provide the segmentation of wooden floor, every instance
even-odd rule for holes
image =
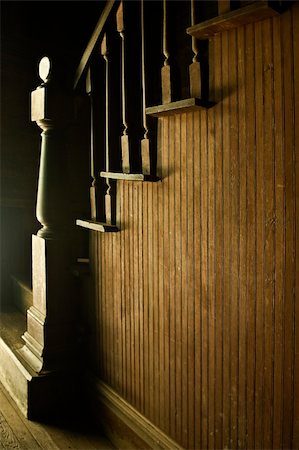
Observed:
[[[0,383],[0,450],[6,449],[13,450],[32,450],[36,449],[51,450],[79,449],[83,450],[104,449],[112,449],[114,448],[98,431],[93,429],[90,425],[81,422],[77,423],[70,423],[61,425],[50,423],[42,423],[26,420],[2,385]]]

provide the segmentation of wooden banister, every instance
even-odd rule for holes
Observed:
[[[104,33],[104,29],[106,22],[112,11],[116,8],[119,3],[119,0],[108,0],[106,5],[103,10],[94,31],[84,52],[75,74],[73,85],[73,89],[76,89],[79,81],[83,73],[87,67],[91,56],[94,49],[100,39]]]

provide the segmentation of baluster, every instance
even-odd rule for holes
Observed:
[[[97,216],[96,199],[96,181],[94,165],[94,114],[93,101],[92,90],[91,71],[89,67],[88,69],[86,79],[86,93],[88,94],[90,102],[90,173],[92,180],[92,184],[90,188],[90,199],[91,215],[91,219],[96,220]]]
[[[192,35],[192,50],[194,54],[192,62],[189,67],[190,89],[190,93],[191,97],[201,98],[201,88],[202,90],[201,81],[201,69],[199,59],[199,44],[197,39]],[[195,0],[191,0],[191,25],[194,26],[197,22],[197,18],[195,6]]]
[[[107,33],[105,33],[101,45],[101,54],[105,61],[105,101],[106,105],[105,116],[105,152],[106,168],[106,172],[109,172],[109,64],[108,55],[109,53],[107,43]],[[107,188],[105,196],[105,209],[106,223],[111,225],[111,186],[109,178],[106,178],[106,182]]]
[[[144,11],[144,0],[141,0],[141,38],[142,42],[141,51],[142,87],[142,105],[143,121],[144,135],[141,141],[142,163],[142,170],[143,174],[150,175],[150,144],[148,136],[149,131],[147,123],[146,108],[146,93],[145,70],[145,34]]]
[[[231,8],[230,3],[231,3],[230,0],[218,0],[218,15],[224,14],[230,11]]]
[[[126,61],[125,60],[125,32],[124,19],[123,2],[121,2],[116,14],[117,30],[120,35],[121,39],[121,69],[122,85],[121,83],[122,91],[122,115],[123,129],[123,133],[121,137],[122,157],[122,168],[124,173],[130,173],[130,149],[129,134],[127,118],[126,91],[125,68]]]
[[[167,22],[168,18],[167,9],[167,0],[163,0],[163,46],[164,64],[161,70],[162,84],[162,104],[171,103],[173,99],[172,84],[172,70],[169,59],[170,59],[170,55],[168,41],[168,29]]]

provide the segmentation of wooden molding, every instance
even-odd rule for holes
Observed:
[[[59,415],[64,418],[78,407],[78,397],[73,395],[78,389],[78,378],[80,367],[72,367],[72,376],[70,376],[68,371],[57,371],[40,375],[36,373],[26,359],[24,359],[23,344],[21,337],[22,333],[26,330],[26,317],[20,312],[10,307],[9,310],[1,310],[0,331],[0,381],[13,399],[24,416],[32,420],[37,420],[55,418]]]
[[[19,350],[23,344],[21,339],[21,335],[26,328],[26,317],[18,311],[14,310],[9,310],[9,312],[1,311],[0,334],[0,381],[4,386],[25,416],[28,416],[28,383],[32,380],[34,373],[30,367],[22,362],[17,356]]]
[[[109,0],[106,4],[101,15],[93,33],[87,46],[85,50],[75,74],[73,85],[74,90],[76,88],[81,77],[88,63],[94,49],[104,31],[103,30],[107,20],[114,6],[119,3],[115,0]]]
[[[98,404],[104,406],[99,416],[102,419],[104,428],[111,442],[118,448],[121,441],[123,448],[141,448],[134,446],[143,443],[142,448],[170,450],[184,450],[181,446],[173,440],[146,418],[106,384],[91,374],[87,374],[87,380],[91,393]],[[117,436],[117,427],[110,431],[105,422],[105,410],[109,411],[114,416],[118,419],[121,424],[121,436]],[[126,435],[131,436],[131,441],[126,441]]]
[[[76,225],[85,228],[95,231],[102,232],[116,232],[120,230],[114,225],[109,224],[107,223],[99,222],[92,220],[87,220],[77,219],[76,221]]]
[[[166,104],[159,105],[146,108],[146,114],[157,117],[162,116],[166,116],[179,113],[190,112],[209,108],[215,105],[214,102],[207,101],[196,98],[188,98],[190,99],[185,99],[178,101],[173,102]]]
[[[119,180],[132,181],[155,182],[160,181],[160,178],[156,176],[139,173],[138,174],[132,173],[125,173],[109,172],[105,172],[103,171],[99,173],[102,178],[106,178]]]

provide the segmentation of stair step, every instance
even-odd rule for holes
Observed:
[[[32,290],[27,282],[22,280],[21,278],[16,275],[11,275],[12,283],[12,291],[14,306],[26,316],[27,309],[31,307],[33,303],[33,297]]]
[[[20,312],[14,309],[1,311],[0,322],[0,380],[1,382],[14,400],[24,415],[27,416],[28,412],[28,386],[34,375],[33,371],[22,361],[19,355],[19,351],[24,344],[21,337],[26,328],[26,317]]]
[[[62,370],[37,374],[34,371],[23,358],[24,344],[22,337],[26,328],[26,316],[19,311],[12,308],[5,310],[1,310],[0,319],[0,383],[4,386],[23,414],[28,418],[35,420],[43,418],[56,417],[58,413],[65,417],[75,410],[75,404],[78,400],[78,396],[73,393],[77,391],[79,384],[79,378],[81,367],[76,370],[72,370],[72,376],[70,376],[70,372]]]

